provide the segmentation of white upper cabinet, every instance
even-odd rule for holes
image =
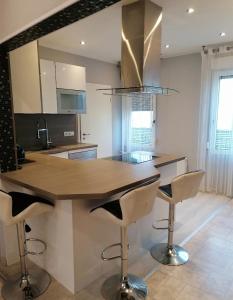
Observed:
[[[74,90],[73,92],[78,91],[86,91],[86,69],[83,67],[56,62],[44,59],[39,59],[38,48],[38,43],[35,41],[10,52],[10,58],[11,78],[14,113],[27,113],[31,114],[36,113],[50,113],[54,114],[58,113],[57,89],[67,90],[68,95]]]
[[[36,41],[35,41],[10,52],[10,57],[11,79],[13,100],[14,110],[15,113],[41,113],[42,109],[41,100],[41,95],[40,82],[39,69],[38,46]]]
[[[52,61],[41,59],[40,62],[40,68],[41,84],[42,104],[42,109],[43,113],[58,113],[57,106],[56,83],[55,67],[55,63]]]
[[[77,65],[72,65],[56,62],[56,74],[57,88],[65,89],[78,90],[86,90],[86,71],[85,67],[75,66]]]

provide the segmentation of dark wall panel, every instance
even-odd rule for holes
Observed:
[[[53,146],[57,146],[73,144],[77,143],[77,134],[76,119],[76,115],[54,114],[15,114],[16,141],[19,144],[24,147],[25,150],[35,150],[40,149],[42,145],[41,141],[37,139],[37,122],[40,128],[44,128],[46,120],[49,136],[51,139]],[[64,137],[64,131],[74,131],[74,136]]]
[[[9,70],[8,65],[8,52],[4,48],[0,48],[0,164],[1,172],[12,170],[16,169],[16,155],[15,151],[14,130],[14,124],[13,115],[12,111],[13,111],[10,92]]]

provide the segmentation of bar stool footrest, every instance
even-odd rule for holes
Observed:
[[[47,244],[43,241],[39,239],[35,238],[28,238],[25,240],[25,244],[27,244],[31,242],[33,243],[36,242],[34,243],[38,243],[42,244],[43,248],[42,250],[38,252],[34,251],[29,251],[28,249],[26,252],[26,256],[27,254],[34,255],[40,255],[44,254],[44,253],[47,249]],[[27,247],[25,248],[27,249]]]
[[[152,224],[153,229],[160,230],[168,230],[168,227],[158,227],[154,224]]]
[[[107,261],[116,259],[121,258],[121,255],[109,257],[106,257],[105,254],[106,251],[116,247],[121,247],[121,243],[115,243],[117,244],[113,244],[109,246],[108,246],[102,251],[101,256],[102,260]]]
[[[157,230],[168,230],[168,226],[166,227],[157,227],[156,224],[152,224],[152,227]],[[157,223],[160,222],[169,221],[169,219],[165,218],[161,219],[159,219],[156,221]]]

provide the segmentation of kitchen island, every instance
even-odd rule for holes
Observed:
[[[59,158],[40,153],[30,153],[26,158],[33,162],[24,165],[21,170],[1,174],[2,186],[6,191],[12,190],[38,194],[56,203],[53,214],[43,215],[28,221],[32,229],[31,235],[43,240],[48,244],[48,249],[44,256],[33,257],[33,261],[44,268],[62,284],[75,294],[93,281],[108,272],[117,272],[119,267],[117,261],[113,261],[106,264],[100,259],[100,253],[105,246],[119,241],[119,228],[112,224],[107,223],[90,214],[91,209],[105,202],[120,196],[122,192],[135,187],[149,180],[156,180],[160,177],[165,184],[173,177],[186,171],[186,159],[181,156],[159,154],[154,160],[135,165],[122,162],[101,159],[86,161],[76,161]],[[139,260],[143,252],[147,251],[153,242],[153,236],[155,232],[151,229],[151,225],[157,217],[166,217],[167,205],[157,201],[154,209],[149,216],[130,226],[129,231],[130,243],[132,248],[130,256],[135,260]],[[5,246],[5,254],[8,265],[17,261],[17,248],[14,228],[4,228],[3,241],[1,241]]]

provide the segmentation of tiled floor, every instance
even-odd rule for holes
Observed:
[[[212,219],[184,245],[190,255],[190,261],[185,265],[177,267],[160,266],[147,280],[149,291],[148,300],[233,300],[233,201],[230,201],[224,205]],[[54,280],[47,293],[40,297],[39,300],[100,300],[99,292],[94,289],[87,289],[74,297]]]
[[[161,266],[160,270],[152,275],[147,281],[149,288],[149,300],[192,300],[196,299],[211,300],[233,300],[233,205],[232,201],[224,207],[215,218],[214,218],[198,233],[184,246],[189,251],[190,257],[190,261],[185,265],[178,267]]]

